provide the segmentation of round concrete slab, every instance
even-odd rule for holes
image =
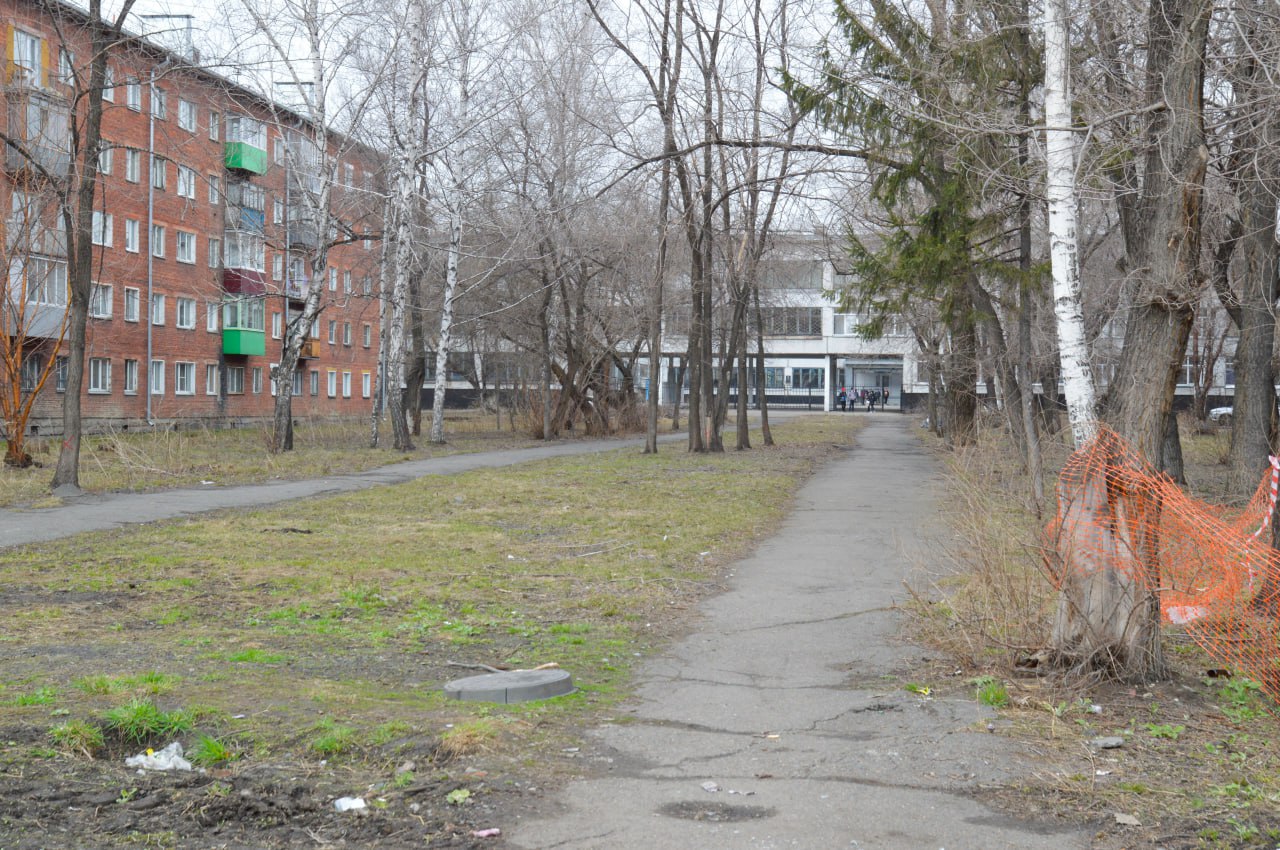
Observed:
[[[456,680],[445,684],[444,691],[447,697],[460,700],[508,703],[545,699],[570,693],[574,690],[571,676],[567,671],[559,669],[512,671],[474,676]]]

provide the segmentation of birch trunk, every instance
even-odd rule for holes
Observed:
[[[434,386],[430,443],[439,444],[445,443],[444,428],[444,414],[445,396],[448,377],[448,357],[451,346],[454,303],[458,280],[458,273],[462,236],[462,222],[460,210],[455,209],[451,215],[449,244],[445,283],[436,353],[435,382]]]

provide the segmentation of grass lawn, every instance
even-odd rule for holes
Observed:
[[[415,785],[398,770],[408,759],[435,778],[482,794],[487,785],[448,773],[466,755],[510,776],[553,774],[574,768],[570,760],[541,761],[573,741],[578,725],[611,709],[626,692],[631,666],[687,627],[690,606],[717,589],[722,567],[775,527],[807,473],[853,437],[849,417],[810,416],[775,426],[779,448],[694,456],[674,444],[649,457],[634,449],[440,477],[334,497],[96,534],[0,553],[0,649],[8,658],[0,676],[0,787],[20,796],[31,793],[33,777],[71,777],[85,787],[115,781],[102,767],[145,744],[158,748],[174,737],[194,746],[232,783],[269,764],[361,788],[376,782],[388,793]],[[446,701],[439,690],[446,680],[478,672],[455,664],[530,667],[552,661],[572,672],[579,692],[550,702],[507,706]]]

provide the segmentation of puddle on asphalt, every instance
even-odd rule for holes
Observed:
[[[678,802],[664,805],[657,810],[660,814],[670,817],[696,821],[717,822],[737,822],[767,818],[776,814],[776,809],[759,806],[729,804],[709,802]]]

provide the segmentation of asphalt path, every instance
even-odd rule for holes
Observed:
[[[915,564],[935,550],[939,492],[936,464],[911,433],[912,418],[872,414],[854,449],[837,454],[799,493],[796,509],[778,532],[731,569],[730,590],[705,602],[695,632],[639,668],[637,701],[622,716],[592,731],[582,754],[585,778],[571,783],[544,809],[503,831],[516,847],[693,850],[711,848],[876,848],[880,850],[1050,850],[1089,847],[1088,835],[1060,824],[1026,822],[989,809],[974,796],[981,787],[1013,783],[1031,770],[1029,757],[1012,742],[987,730],[994,714],[971,698],[928,698],[903,689],[905,683],[919,680],[922,649],[899,639],[903,582]]]

